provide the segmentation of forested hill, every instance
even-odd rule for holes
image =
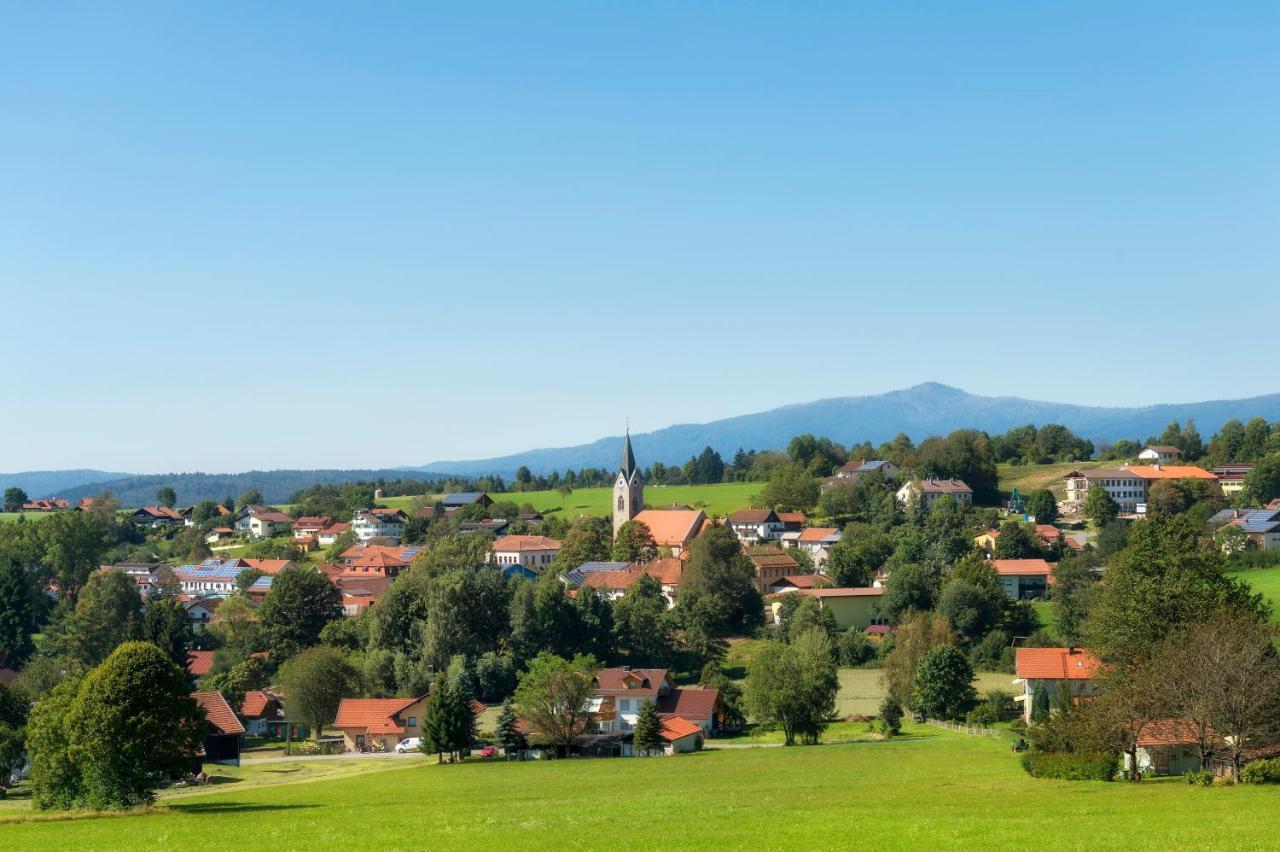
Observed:
[[[274,504],[285,502],[297,491],[316,484],[329,483],[338,484],[354,481],[397,481],[405,479],[423,479],[431,477],[405,470],[384,469],[380,470],[289,470],[253,471],[231,474],[182,473],[132,476],[108,481],[82,485],[59,492],[56,496],[74,501],[106,491],[113,493],[121,507],[131,508],[155,503],[157,489],[167,485],[175,490],[179,505],[191,505],[206,500],[222,501],[228,497],[234,498],[247,490],[259,490],[266,502]]]
[[[88,469],[75,469],[73,470],[41,471],[29,471],[9,473],[0,473],[0,491],[13,487],[21,488],[31,499],[44,499],[62,491],[84,485],[125,478],[132,474],[121,472],[111,472]]]
[[[1126,408],[1095,407],[1004,397],[982,397],[942,384],[930,383],[879,395],[828,399],[700,424],[682,424],[631,437],[640,464],[682,464],[708,445],[727,458],[738,448],[763,450],[784,448],[793,436],[806,433],[827,437],[846,445],[864,441],[879,444],[904,431],[917,442],[931,435],[944,435],[958,428],[976,428],[995,434],[1023,424],[1063,424],[1083,438],[1112,442],[1123,439],[1142,441],[1161,432],[1170,421],[1193,419],[1202,435],[1210,435],[1233,417],[1244,421],[1257,415],[1271,421],[1280,419],[1280,393],[1246,399]],[[618,463],[622,436],[612,436],[581,446],[534,450],[483,460],[434,462],[414,470],[455,475],[498,475],[510,478],[522,464],[538,474],[588,467],[614,468]]]

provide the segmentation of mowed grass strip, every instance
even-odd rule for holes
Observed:
[[[335,780],[186,797],[148,815],[0,825],[5,848],[167,849],[211,844],[245,849],[452,848],[493,845],[499,848],[845,848],[915,849],[926,848],[1273,848],[1280,831],[1280,793],[1268,787],[1191,788],[1178,779],[1140,784],[1044,781],[1028,778],[1002,740],[945,733],[929,738],[814,747],[725,750],[672,758],[555,761],[518,763],[474,762],[458,766],[419,765]]]
[[[708,515],[724,516],[738,509],[750,507],[755,497],[766,484],[761,482],[746,482],[688,486],[645,486],[644,497],[646,504],[658,508],[677,503],[704,510]],[[562,499],[560,494],[551,490],[490,494],[497,501],[511,501],[518,505],[531,504],[538,512],[559,511],[569,517],[580,515],[607,516],[611,514],[612,487],[577,489]],[[384,497],[378,502],[408,511],[415,501],[437,499],[441,494],[430,497]]]

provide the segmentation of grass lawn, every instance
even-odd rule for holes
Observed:
[[[998,465],[998,489],[1007,495],[1015,484],[1025,498],[1038,489],[1049,488],[1060,501],[1066,497],[1064,476],[1073,470],[1086,470],[1104,467],[1114,467],[1124,462],[1080,461],[1082,462],[1059,463],[1040,465],[1013,465],[1002,463]]]
[[[29,522],[41,520],[57,513],[53,512],[28,512],[24,513],[18,512],[0,512],[0,523],[11,522],[15,522],[24,517]]]
[[[762,488],[765,483],[749,482],[691,486],[646,486],[644,495],[647,506],[660,507],[676,502],[706,511],[710,515],[726,515],[738,509],[750,506],[753,498]],[[559,510],[569,517],[580,515],[607,516],[611,513],[612,488],[576,489],[564,499],[555,491],[540,491],[518,492],[489,495],[496,500],[512,501],[519,505],[531,503],[537,511]],[[384,497],[380,502],[392,507],[409,510],[418,497]]]
[[[1273,848],[1280,826],[1276,790],[1264,787],[1192,788],[1178,780],[1140,784],[1042,781],[1027,777],[1004,741],[941,732],[926,738],[815,747],[723,750],[671,758],[510,763],[474,761],[457,767],[422,763],[300,783],[255,786],[249,779],[214,792],[166,796],[152,814],[9,823],[0,829],[4,847],[30,849],[167,849],[233,844],[238,849],[446,848],[518,845],[522,848],[786,848],[966,849],[1201,848]]]
[[[1280,622],[1280,567],[1247,570],[1230,573],[1231,577],[1242,580],[1248,584],[1254,592],[1262,594],[1272,608],[1272,619]]]
[[[1052,602],[1046,601],[1034,601],[1032,606],[1039,620],[1041,627],[1045,630],[1052,636],[1056,637],[1057,633],[1056,618],[1056,611]]]
[[[838,716],[843,718],[851,715],[878,716],[878,708],[885,694],[881,681],[882,669],[841,668],[839,672],[840,685],[836,700]],[[998,690],[1010,693],[1016,691],[1011,683],[1014,676],[1008,673],[994,672],[978,672],[975,677],[974,686],[980,696],[991,690]]]

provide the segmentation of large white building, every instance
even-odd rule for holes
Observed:
[[[405,524],[403,513],[378,512],[374,510],[359,511],[353,517],[350,527],[358,541],[367,541],[377,538],[385,538],[399,540],[402,536]]]
[[[897,501],[905,506],[915,499],[922,508],[929,509],[941,496],[951,496],[956,502],[966,505],[973,505],[973,493],[971,488],[960,479],[926,479],[924,480],[913,480],[904,484],[897,492]]]

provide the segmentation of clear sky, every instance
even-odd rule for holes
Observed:
[[[972,391],[1103,405],[1182,401],[1273,393],[1280,296],[1280,4],[956,2],[310,3],[5,3],[0,24],[0,471],[81,466],[132,471],[394,466],[576,443],[619,432],[626,418],[639,431],[826,397],[880,392],[934,379]]]

